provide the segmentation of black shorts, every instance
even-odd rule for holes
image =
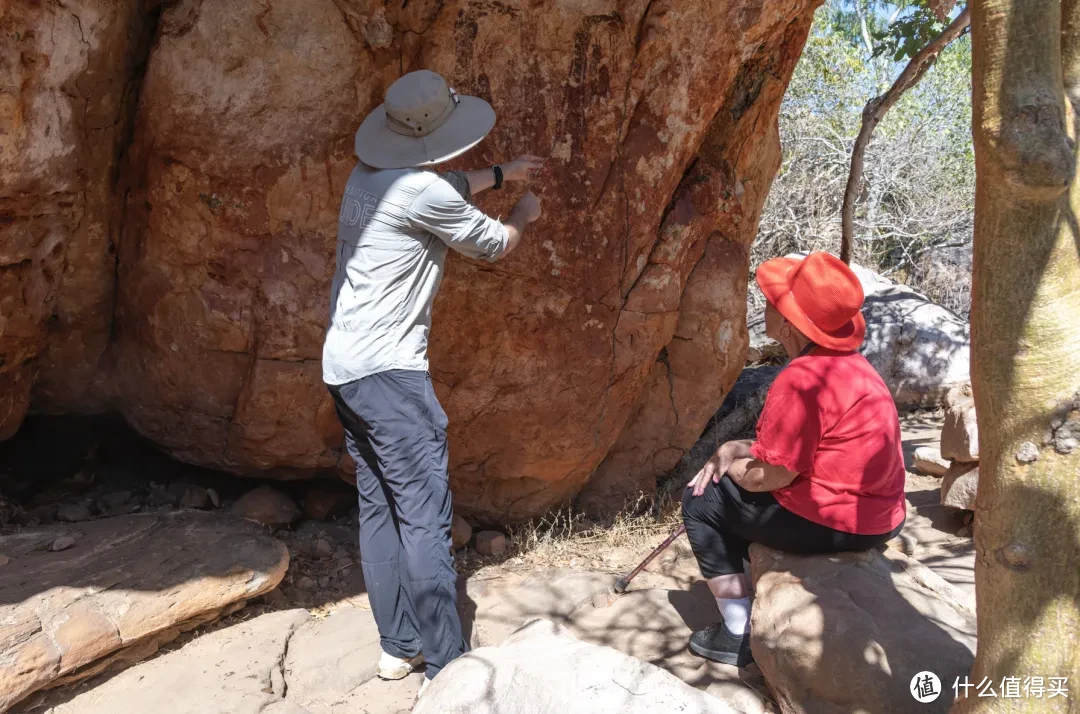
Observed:
[[[864,550],[885,544],[902,530],[903,523],[887,533],[876,535],[858,535],[836,530],[810,521],[783,508],[770,492],[749,492],[738,485],[725,475],[718,484],[710,482],[702,496],[694,497],[688,487],[682,498],[684,520],[691,545],[704,578],[744,572],[743,561],[749,558],[749,545],[754,542],[791,553],[809,554]]]

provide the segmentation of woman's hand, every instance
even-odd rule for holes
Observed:
[[[731,466],[742,450],[745,442],[734,441],[723,444],[689,483],[686,488],[692,488],[694,498],[702,495],[710,480],[717,484]]]
[[[517,181],[522,182],[531,180],[539,170],[543,168],[545,159],[530,155],[522,155],[510,162],[502,165],[502,168],[504,181]]]

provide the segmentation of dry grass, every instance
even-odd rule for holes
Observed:
[[[612,518],[597,522],[569,507],[510,530],[510,544],[508,552],[500,557],[483,557],[473,551],[459,551],[457,558],[458,573],[471,575],[493,568],[504,570],[528,570],[540,568],[583,568],[605,572],[620,572],[635,564],[681,524],[679,502],[670,501],[654,506],[643,514],[640,501]]]

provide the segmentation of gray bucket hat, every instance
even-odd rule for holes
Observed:
[[[384,102],[367,116],[355,135],[355,154],[365,164],[374,168],[389,169],[427,166],[447,161],[460,155],[477,145],[494,128],[495,112],[488,102],[476,97],[457,95],[440,75],[426,69],[406,74],[393,83],[388,90]]]

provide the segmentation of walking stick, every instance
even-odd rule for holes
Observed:
[[[621,594],[625,593],[631,580],[637,576],[648,564],[669,547],[674,540],[684,533],[686,529],[684,524],[681,524],[672,534],[655,549],[637,566],[627,575],[619,579],[615,584],[614,589],[617,594]]]

